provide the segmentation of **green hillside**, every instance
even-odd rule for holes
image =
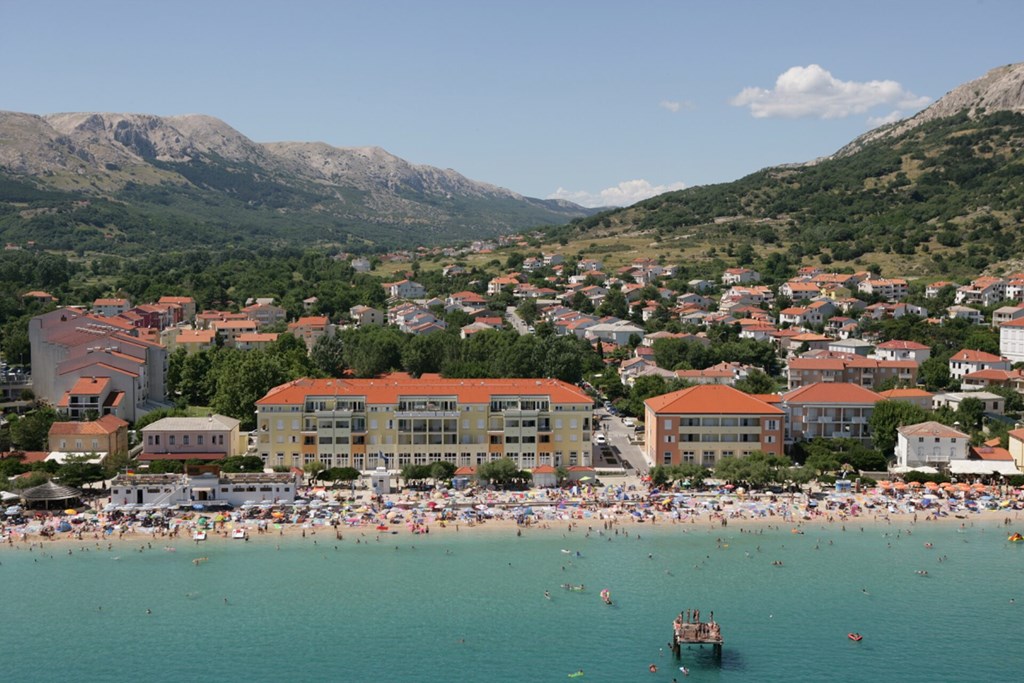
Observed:
[[[855,265],[875,262],[902,268],[906,274],[956,274],[974,272],[1024,254],[1024,155],[1024,114],[1000,112],[971,119],[965,114],[929,121],[899,136],[867,143],[858,151],[808,165],[767,168],[730,183],[698,187],[661,195],[627,208],[577,220],[551,232],[551,237],[586,243],[615,235],[638,235],[655,244],[654,250],[673,257],[677,254],[706,255],[710,247],[751,245],[757,254],[782,251],[794,261],[841,265]]]

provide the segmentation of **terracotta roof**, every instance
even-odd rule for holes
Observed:
[[[180,331],[175,339],[175,343],[179,344],[200,343],[214,343],[216,334],[215,330],[210,329],[206,330],[196,330],[184,329]]]
[[[970,447],[970,455],[978,458],[982,460],[997,461],[1013,461],[1013,458],[1009,451],[1003,448],[986,445]]]
[[[110,377],[80,377],[68,392],[69,395],[97,396],[101,395],[109,387],[110,381]]]
[[[857,404],[876,403],[883,400],[882,396],[868,389],[852,383],[830,383],[821,382],[808,385],[783,394],[783,398],[786,403],[828,403]]]
[[[711,384],[695,386],[645,400],[645,405],[656,413],[689,414],[782,414],[783,411],[759,399],[726,385],[716,385]]]
[[[101,418],[93,421],[81,422],[54,422],[49,431],[49,435],[108,435],[128,426],[127,422],[112,415],[106,415]]]
[[[898,428],[898,432],[907,437],[929,437],[952,438],[968,438],[967,434],[946,425],[933,421],[910,425]]]
[[[964,349],[953,355],[949,361],[974,362],[1001,362],[1005,360],[999,356],[981,351]]]
[[[493,396],[545,396],[555,403],[591,404],[592,400],[584,391],[570,384],[554,379],[448,379],[424,376],[419,379],[394,374],[375,379],[317,379],[303,378],[278,386],[257,401],[257,405],[294,405],[304,403],[307,396],[362,396],[370,404],[397,404],[400,396],[455,396],[460,403],[489,403]]]
[[[905,341],[901,339],[894,339],[890,341],[884,342],[873,348],[912,351],[924,351],[930,348],[924,344],[920,344],[917,342]]]
[[[476,474],[476,468],[471,466],[462,466],[457,469],[454,473],[454,475],[459,476],[472,476]]]
[[[925,390],[913,388],[898,388],[884,391],[878,392],[881,396],[888,400],[916,397],[925,398],[923,397],[931,398],[933,394]]]
[[[532,469],[533,474],[554,474],[558,471],[553,466],[549,465],[541,465]]]

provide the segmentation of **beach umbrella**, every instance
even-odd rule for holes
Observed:
[[[70,508],[64,510],[64,513],[68,515],[73,515],[77,514],[77,510]]]

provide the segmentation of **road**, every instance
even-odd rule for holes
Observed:
[[[512,326],[520,335],[524,335],[528,333],[528,325],[518,314],[515,306],[510,306],[506,308],[506,318]]]
[[[634,433],[633,428],[625,426],[622,422],[622,417],[611,416],[605,408],[598,408],[594,413],[598,428],[607,437],[608,445],[605,449],[605,454],[610,453],[611,457],[599,455],[602,447],[595,445],[594,462],[597,467],[605,466],[609,467],[624,466],[645,474],[649,468],[641,447],[630,443],[629,437]]]

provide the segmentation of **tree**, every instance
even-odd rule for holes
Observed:
[[[344,357],[342,340],[341,336],[335,333],[322,335],[315,343],[310,353],[311,362],[316,369],[329,377],[341,377],[346,368]]]
[[[775,382],[763,371],[755,368],[748,372],[747,377],[735,383],[735,388],[749,394],[772,394],[775,390]]]
[[[96,454],[84,454],[80,455],[69,455],[59,469],[57,474],[62,485],[80,488],[83,484],[101,481],[105,478],[105,473],[100,463],[90,463],[89,460],[94,459]]]
[[[965,431],[975,431],[981,428],[984,411],[984,404],[980,399],[973,397],[967,397],[961,401],[955,413],[956,419]]]
[[[228,472],[234,473],[245,472],[261,473],[264,469],[264,464],[261,457],[256,456],[232,456],[224,459],[221,463],[221,471]],[[320,464],[321,469],[323,464]]]
[[[888,458],[894,451],[897,440],[897,429],[901,426],[916,424],[933,419],[933,414],[916,405],[903,401],[882,401],[876,403],[868,423],[874,447]]]
[[[613,316],[617,318],[624,319],[629,316],[629,312],[628,303],[625,296],[621,290],[617,289],[610,289],[597,309],[597,314],[603,316]]]
[[[948,363],[949,358],[949,354],[941,354],[929,358],[922,363],[919,370],[919,380],[924,384],[926,389],[930,391],[937,391],[945,388],[949,386],[951,380]]]
[[[524,298],[516,308],[518,316],[529,325],[533,325],[537,320],[539,313],[539,309],[536,300],[532,298]]]
[[[478,469],[477,476],[483,481],[488,481],[493,485],[499,488],[504,489],[525,478],[530,476],[528,472],[521,472],[511,458],[505,457],[494,461],[481,464]]]
[[[22,416],[12,419],[9,427],[11,444],[15,449],[27,451],[39,451],[44,450],[48,435],[51,426],[58,418],[56,411],[48,406],[42,406]]]
[[[263,351],[255,350],[235,353],[227,357],[228,361],[217,368],[216,392],[210,405],[218,413],[239,419],[243,430],[251,430],[255,425],[255,402],[261,398],[272,388],[292,379],[278,361]]]

